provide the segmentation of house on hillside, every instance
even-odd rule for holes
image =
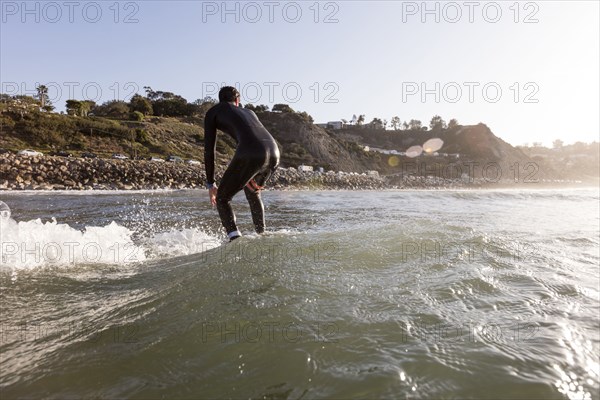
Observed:
[[[329,128],[337,130],[345,127],[345,124],[341,121],[331,121],[327,123],[327,124]]]
[[[330,129],[337,130],[345,128],[348,125],[341,121],[330,121],[326,123],[315,123],[314,125],[318,126],[325,129]]]

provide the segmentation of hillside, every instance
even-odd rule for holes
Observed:
[[[385,175],[438,175],[444,178],[460,178],[465,172],[474,177],[487,177],[492,171],[494,179],[500,173],[498,179],[520,181],[527,177],[539,179],[574,178],[581,176],[591,179],[598,176],[597,168],[586,167],[587,174],[582,174],[582,169],[570,171],[548,158],[534,157],[500,139],[484,124],[461,126],[435,131],[395,131],[355,127],[339,130],[323,129],[313,124],[305,113],[285,112],[272,112],[261,110],[256,114],[280,145],[282,156],[281,167],[295,167],[304,164],[336,171],[361,172],[376,170]],[[176,156],[203,161],[204,120],[200,116],[168,117],[149,116],[140,121],[106,117],[65,115],[38,111],[18,112],[2,109],[0,113],[0,148],[16,151],[29,148],[47,153],[53,150],[66,150],[77,156],[82,152],[93,152],[106,159],[114,153],[121,153],[138,158]],[[414,145],[422,145],[430,138],[441,138],[444,143],[438,154],[411,158],[400,155],[388,155],[373,151],[364,151],[365,146],[402,152]],[[219,169],[225,167],[236,149],[234,141],[226,135],[220,133],[217,145]],[[444,154],[457,154],[459,158],[444,156]],[[597,158],[589,166],[598,165]],[[471,172],[466,165],[475,165]],[[570,164],[579,167],[581,163]],[[484,170],[491,165],[492,170]]]
[[[142,121],[130,121],[98,117],[85,117],[37,112],[30,112],[23,115],[8,113],[0,113],[0,148],[16,151],[27,148],[38,150],[46,153],[55,150],[66,150],[76,155],[80,152],[92,152],[101,157],[108,158],[114,153],[121,153],[133,157],[147,158],[151,156],[165,157],[169,155],[176,155],[186,159],[195,159],[203,162],[203,144],[204,136],[203,123],[202,119],[165,117],[150,117]],[[221,134],[217,146],[221,161],[225,163],[225,156],[233,155],[235,143],[229,138]]]
[[[599,146],[597,142],[590,144],[579,143],[558,149],[514,147],[495,135],[487,125],[481,123],[476,125],[460,126],[438,131],[397,131],[356,127],[331,131],[338,138],[368,146],[399,151],[404,151],[412,145],[421,145],[431,138],[440,138],[445,143],[438,153],[460,154],[459,160],[446,159],[439,157],[425,157],[427,169],[435,170],[436,162],[441,168],[449,164],[462,165],[464,171],[469,163],[474,163],[477,177],[485,174],[482,169],[488,167],[488,175],[495,173],[496,168],[500,171],[503,179],[512,180],[516,183],[534,180],[578,180],[596,184],[600,173]],[[404,163],[413,163],[424,158],[412,159],[400,157],[400,167]],[[389,174],[399,169],[394,167],[394,171],[386,170]]]
[[[327,170],[351,171],[360,172],[372,169],[378,169],[381,163],[381,157],[377,154],[365,152],[362,147],[353,141],[337,137],[329,132],[311,123],[298,114],[286,113],[262,112],[258,114],[261,121],[278,142],[282,153],[282,166],[296,166],[302,164],[322,167]]]
[[[83,117],[34,111],[21,114],[5,112],[0,115],[0,148],[14,151],[29,148],[47,153],[54,150],[65,150],[77,155],[81,152],[93,152],[106,159],[114,153],[122,153],[131,157],[146,158],[152,156],[165,157],[169,155],[176,155],[186,159],[195,159],[203,162],[204,122],[202,118],[184,117],[149,117],[141,121],[131,121],[99,117]],[[379,160],[379,156],[366,153],[356,144],[332,137],[328,133],[306,121],[299,114],[285,114],[266,112],[261,112],[259,117],[278,142],[282,151],[281,165],[286,167],[304,164],[324,167],[328,169],[351,171],[361,171],[374,168]],[[220,134],[217,144],[218,159],[221,164],[226,164],[235,151],[235,142],[228,135]]]
[[[485,175],[484,168],[488,168],[488,174],[498,169],[502,179],[517,176],[517,172],[513,171],[517,166],[521,173],[526,169],[526,173],[535,170],[535,175],[539,178],[550,178],[557,175],[556,169],[547,167],[541,168],[537,165],[531,165],[536,162],[521,150],[514,147],[498,137],[483,123],[475,125],[461,126],[435,131],[398,131],[355,127],[334,131],[335,136],[347,141],[352,141],[362,145],[402,152],[415,145],[423,145],[428,139],[437,138],[443,140],[443,147],[437,152],[449,154],[458,154],[459,160],[452,157],[420,157],[415,159],[399,156],[399,167],[385,170],[389,173],[394,173],[406,168],[406,164],[413,164],[417,162],[424,162],[428,166],[423,168],[433,171],[442,170],[451,164],[460,166],[466,174],[471,164],[476,172],[475,177]]]
[[[380,148],[393,149],[402,151],[414,145],[421,145],[428,140],[434,138],[439,138],[443,140],[444,144],[440,152],[451,153],[458,153],[462,156],[472,160],[482,161],[519,160],[528,160],[526,154],[494,135],[490,129],[483,123],[470,126],[460,126],[438,131],[405,131],[379,130],[356,127],[334,131],[336,137],[366,145]]]

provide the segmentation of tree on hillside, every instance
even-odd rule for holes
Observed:
[[[553,148],[558,149],[562,148],[564,146],[564,142],[562,140],[558,139],[557,139],[553,141]]]
[[[130,99],[129,107],[132,112],[136,111],[141,113],[145,116],[152,115],[153,111],[152,105],[149,99],[138,94],[136,94]]]
[[[37,93],[37,97],[40,102],[41,108],[45,107],[48,101],[48,90],[47,86],[43,85],[40,85],[36,87]]]
[[[204,116],[208,110],[214,106],[217,102],[216,100],[209,96],[205,96],[204,98],[195,100],[192,104],[191,106],[193,110],[192,113],[197,115]]]
[[[451,119],[448,123],[448,128],[453,128],[457,126],[459,126],[459,124],[457,120],[457,119],[452,118],[454,119]]]
[[[39,100],[40,104],[40,108],[47,112],[49,112],[53,111],[55,107],[52,104],[48,97],[48,88],[44,85],[40,85],[36,88],[37,92],[37,99]]]
[[[369,125],[374,129],[381,130],[379,129],[384,129],[384,127],[383,123],[381,119],[375,117],[370,123]]]
[[[306,121],[311,124],[315,122],[314,121],[313,117],[306,112],[298,112],[297,114],[303,118]]]
[[[436,115],[432,117],[432,118],[429,125],[432,131],[439,131],[447,128],[446,122],[438,115]]]
[[[200,106],[204,104],[209,104],[214,105],[218,102],[216,100],[209,96],[205,96],[205,97],[200,99],[200,98],[195,100],[192,104]]]
[[[295,111],[288,105],[286,104],[275,104],[272,109],[273,112],[292,113]]]
[[[400,128],[401,122],[399,117],[398,116],[394,116],[391,120],[390,123],[391,127],[395,130],[397,130]]]
[[[66,110],[68,115],[74,115],[79,116],[80,114],[81,109],[82,105],[81,101],[71,99],[66,101]]]
[[[81,116],[87,117],[89,113],[96,105],[96,104],[94,101],[90,100],[85,100],[80,103],[82,103],[81,110]]]
[[[67,114],[72,115],[84,117],[88,116],[91,109],[95,107],[95,102],[88,100],[82,101],[71,99],[66,101],[66,108]]]
[[[180,96],[170,92],[161,92],[162,96],[152,102],[153,111],[155,115],[176,117],[174,116],[183,116],[191,114],[191,110],[188,104],[187,100]]]
[[[154,115],[175,117],[178,116],[188,116],[193,114],[196,108],[193,104],[189,104],[186,99],[171,92],[155,91],[150,87],[146,86],[144,88],[147,94],[147,98],[151,101]]]
[[[265,105],[258,105],[256,106],[250,103],[248,103],[244,105],[244,108],[248,109],[255,112],[255,113],[259,113],[269,111],[269,107]]]
[[[410,126],[408,122],[406,121],[405,120],[402,124],[403,131],[404,130],[409,130],[410,128]]]
[[[144,90],[146,91],[147,98],[151,101],[156,100],[159,96],[158,92],[154,91],[151,87],[147,86],[144,86]]]
[[[194,103],[200,105],[205,103],[209,103],[213,104],[213,105],[217,103],[217,100],[213,98],[210,96],[205,96],[204,98],[195,100]]]
[[[420,120],[411,119],[409,122],[409,129],[412,130],[421,130],[422,128],[422,124]]]
[[[357,125],[362,126],[365,120],[365,115],[359,115],[358,119],[357,120]]]
[[[124,119],[128,117],[130,113],[129,106],[125,102],[118,100],[111,100],[93,108],[94,114],[98,116],[109,117],[113,118]]]

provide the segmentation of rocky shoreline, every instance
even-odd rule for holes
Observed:
[[[54,157],[50,156],[20,156],[13,154],[1,154],[0,159],[0,191],[13,190],[135,190],[186,189],[205,188],[205,175],[203,165],[193,165],[181,163],[158,162],[135,160],[91,159]],[[424,177],[411,175],[399,177],[383,177],[361,173],[333,172],[305,172],[292,168],[279,168],[269,181],[268,188],[278,190],[371,190],[394,189],[435,189],[478,188],[488,186],[486,181],[477,180],[466,182],[460,179],[449,179],[431,176]],[[222,167],[217,169],[217,179],[223,171]]]
[[[20,156],[12,154],[5,154],[0,156],[0,190],[127,190],[173,188],[178,189],[199,187],[203,185],[205,177],[199,165],[194,165],[124,160],[69,158],[46,156]]]

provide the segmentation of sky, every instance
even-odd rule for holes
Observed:
[[[179,94],[190,101],[207,96],[217,97],[218,88],[225,83],[240,88],[243,103],[266,104],[286,103],[296,110],[309,112],[317,123],[345,119],[364,113],[367,122],[376,117],[388,120],[397,115],[402,121],[417,119],[428,125],[432,116],[439,115],[447,121],[454,117],[460,124],[486,123],[497,136],[514,145],[537,142],[550,146],[556,138],[568,143],[598,141],[600,133],[600,10],[598,1],[460,1],[456,2],[388,1],[113,1],[1,1],[0,50],[0,92],[11,94],[33,94],[37,84],[46,84],[57,110],[63,110],[67,98],[87,99],[99,102],[116,99],[129,100],[134,93],[144,93],[144,86]]]

